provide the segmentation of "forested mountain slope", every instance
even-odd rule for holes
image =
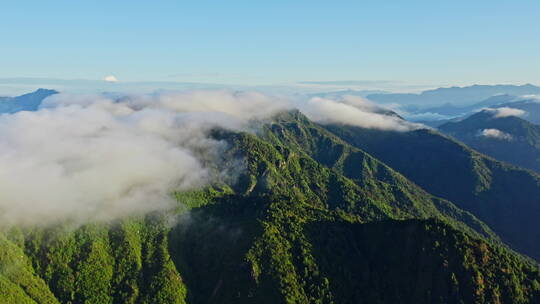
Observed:
[[[392,132],[337,125],[329,125],[325,127],[344,140],[378,158],[432,194],[450,200],[459,207],[470,212],[490,226],[503,240],[517,250],[539,260],[540,256],[540,231],[536,228],[540,215],[540,176],[530,171],[509,165],[483,155],[452,139],[432,130],[419,130],[408,132]]]
[[[128,218],[111,223],[99,223],[74,226],[69,224],[47,227],[4,229],[1,235],[0,258],[0,302],[7,303],[397,303],[537,303],[540,299],[540,275],[536,266],[498,243],[498,237],[484,224],[468,212],[459,209],[448,201],[433,196],[373,157],[341,140],[297,112],[281,114],[257,135],[217,130],[213,136],[228,142],[229,148],[223,157],[231,161],[242,160],[244,168],[236,182],[219,182],[200,190],[176,193],[178,208],[167,213]]]

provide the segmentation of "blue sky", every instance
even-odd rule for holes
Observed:
[[[413,83],[461,84],[478,83],[540,83],[540,1],[262,1],[93,1],[19,1],[2,1],[0,13],[0,78],[17,77],[37,77],[71,79],[101,79],[107,75],[115,75],[120,81],[183,81],[246,84],[279,84],[300,81],[371,80],[389,80]]]

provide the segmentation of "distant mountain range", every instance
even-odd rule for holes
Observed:
[[[387,93],[386,91],[378,90],[354,90],[348,89],[350,90],[343,90],[326,92],[322,92],[307,94],[307,96],[311,97],[332,98],[339,98],[347,95],[354,96],[366,97],[373,94],[383,94]]]
[[[0,97],[0,113],[13,113],[21,111],[36,111],[41,103],[45,98],[58,93],[58,92],[54,90],[43,89],[39,89],[34,92],[14,97]]]
[[[410,120],[428,125],[436,128],[448,122],[459,122],[467,117],[476,113],[485,108],[510,108],[525,111],[521,118],[535,124],[540,124],[540,99],[537,97],[522,97],[507,95],[498,95],[481,102],[469,106],[459,107],[448,105],[420,110],[416,109],[414,114],[407,113],[407,116]],[[445,117],[445,116],[450,118],[437,118],[440,117]],[[424,120],[425,117],[432,118]]]
[[[470,113],[474,111],[478,111],[483,108],[496,106],[502,104],[511,102],[515,100],[519,99],[519,97],[511,95],[505,94],[496,95],[479,102],[464,106],[457,106],[450,103],[435,107],[422,109],[420,112],[434,113],[443,115],[448,116],[462,116]]]
[[[449,104],[456,106],[466,106],[477,103],[496,95],[506,94],[515,96],[519,96],[533,94],[540,94],[540,87],[529,84],[519,86],[513,85],[477,85],[462,87],[439,88],[437,89],[424,91],[418,94],[410,93],[403,94],[399,93],[385,94],[371,94],[366,97],[373,101],[381,103],[396,103],[404,105],[430,106]]]
[[[513,116],[501,117],[497,117],[493,111],[484,110],[457,122],[449,122],[439,127],[441,131],[462,141],[474,149],[485,154],[512,164],[540,172],[540,126],[531,123],[519,117]]]
[[[524,111],[524,115],[520,116],[522,118],[532,123],[536,124],[540,124],[540,99],[534,98],[529,99],[525,98],[526,99],[515,99],[515,101],[510,102],[497,105],[495,108],[507,107],[509,108],[518,109]]]

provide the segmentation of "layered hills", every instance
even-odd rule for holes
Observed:
[[[468,117],[460,121],[446,123],[439,127],[441,131],[458,139],[474,149],[485,154],[506,162],[525,168],[540,172],[540,126],[531,123],[520,117],[514,116],[497,117],[497,110],[484,110]]]

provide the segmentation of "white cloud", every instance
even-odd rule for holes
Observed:
[[[260,94],[223,91],[196,92],[189,92],[125,97],[115,100],[98,95],[80,95],[58,94],[45,99],[39,111],[0,115],[0,182],[3,186],[0,196],[0,221],[4,224],[50,224],[68,219],[79,223],[91,220],[109,220],[124,216],[171,208],[175,202],[169,197],[172,191],[196,188],[230,173],[235,168],[225,168],[219,173],[213,169],[224,166],[220,162],[225,143],[213,139],[207,135],[212,128],[219,127],[237,130],[247,130],[251,120],[271,115],[282,108],[280,101]]]
[[[107,75],[109,76],[105,76],[103,80],[109,82],[118,82],[118,79],[113,75]]]
[[[0,206],[2,223],[51,223],[69,218],[77,221],[93,219],[106,220],[129,214],[135,214],[170,208],[172,203],[168,195],[174,189],[187,189],[203,184],[208,178],[208,172],[188,147],[178,145],[161,129],[171,132],[182,127],[182,122],[178,122],[170,113],[143,111],[120,116],[99,108],[84,108],[77,105],[59,108],[41,110],[37,112],[22,112],[12,115],[1,115],[0,120],[1,147],[0,162],[0,181],[5,188],[0,193]],[[189,135],[178,132],[181,138]]]
[[[339,101],[315,97],[306,102],[297,104],[297,107],[312,120],[322,123],[334,123],[350,125],[366,128],[371,128],[383,130],[404,131],[408,131],[425,127],[424,125],[412,123],[395,116],[386,115],[378,112],[385,110],[370,102],[357,98],[348,98]]]
[[[455,118],[455,116],[451,116],[443,115],[438,113],[426,112],[422,112],[424,113],[411,114],[407,113],[401,114],[407,119],[413,121],[429,121],[446,120],[450,119]]]
[[[479,132],[479,136],[487,137],[492,138],[503,140],[511,140],[513,139],[512,135],[509,134],[504,132],[497,129],[489,128],[491,129],[484,129],[480,131]]]
[[[376,113],[382,109],[363,99],[347,97],[339,101],[317,98],[306,101],[290,101],[253,92],[242,92],[223,90],[207,90],[124,96],[112,98],[101,95],[82,95],[56,94],[45,99],[38,111],[0,115],[0,185],[4,186],[0,194],[0,222],[7,224],[49,224],[69,219],[78,223],[96,220],[108,220],[130,215],[171,208],[175,202],[169,197],[172,191],[196,188],[228,175],[233,168],[224,168],[221,160],[226,144],[211,138],[208,134],[214,127],[247,131],[278,112],[296,107],[313,120],[324,123],[339,123],[385,130],[408,131],[422,126],[404,121],[397,117]]]
[[[491,112],[493,114],[495,118],[499,118],[513,116],[522,116],[527,113],[523,110],[514,108],[506,107],[502,107],[498,108],[488,108],[484,110]]]
[[[519,98],[514,99],[518,101],[524,99],[533,101],[534,102],[540,102],[540,95],[538,94],[532,94],[528,95],[523,95]]]

